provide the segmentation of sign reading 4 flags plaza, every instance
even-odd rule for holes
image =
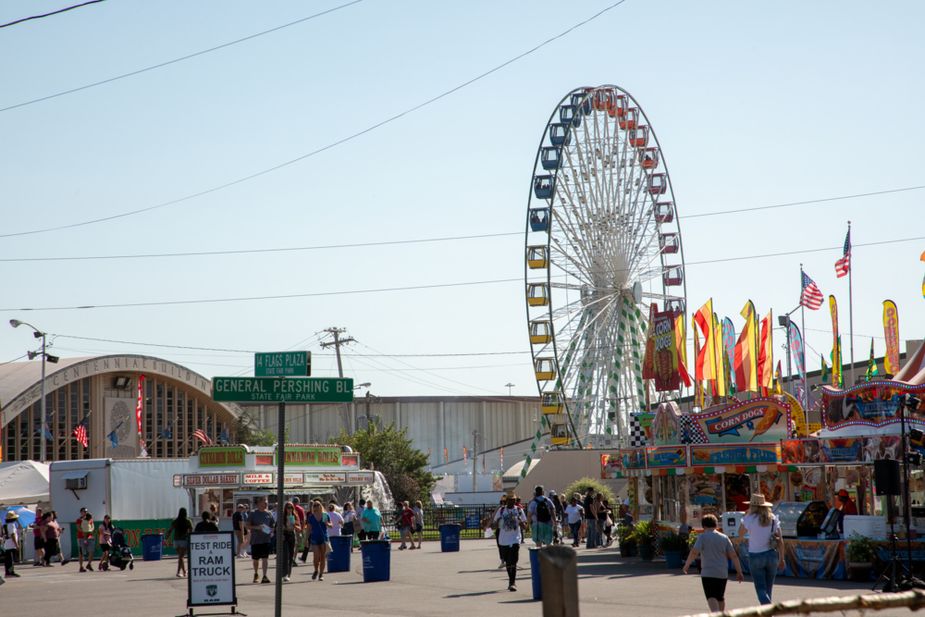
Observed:
[[[190,535],[189,547],[188,608],[207,606],[237,605],[235,589],[234,544],[233,533],[229,531],[213,533],[194,533]]]

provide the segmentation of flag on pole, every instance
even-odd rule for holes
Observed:
[[[444,450],[443,455],[444,453],[444,462],[445,464],[448,463],[449,458],[448,455],[448,448],[445,447]]]
[[[212,440],[203,429],[197,428],[193,433],[193,438],[201,442],[205,445],[212,445]]]
[[[779,395],[783,395],[782,380],[782,373],[781,362],[782,361],[778,360],[775,372],[775,383],[774,390],[775,394]]]
[[[812,310],[818,310],[821,306],[824,298],[822,293],[816,284],[805,272],[801,272],[802,282],[802,290],[800,304],[801,305]]]
[[[715,394],[721,397],[725,397],[728,393],[727,388],[727,381],[725,371],[725,364],[723,360],[725,353],[723,338],[722,326],[717,315],[713,312],[712,319],[713,328],[712,335],[714,346],[715,377],[713,390]]]
[[[468,448],[465,446],[462,447],[463,454],[463,458],[464,462],[468,463]]]
[[[117,429],[112,430],[106,437],[110,440],[111,448],[115,448],[119,446],[119,441],[117,433]]]
[[[72,433],[76,440],[84,449],[88,448],[88,441],[87,420],[86,416],[83,420],[76,425]]]
[[[769,309],[769,313],[761,320],[761,330],[757,366],[758,386],[765,392],[773,387],[773,334],[772,315],[773,311]]]
[[[722,339],[724,351],[723,362],[728,394],[733,394],[736,390],[736,381],[733,369],[735,362],[735,349],[736,339],[734,325],[729,317],[725,317],[722,322]]]
[[[850,270],[850,257],[851,251],[850,226],[846,235],[843,247],[843,255],[835,263],[835,268],[836,276],[839,278],[846,276]]]
[[[698,330],[695,322],[692,326],[694,351],[695,369],[694,385],[695,405],[702,409],[704,406],[704,401],[702,377],[702,366],[698,367],[697,363],[697,359],[700,355],[700,346]]]
[[[144,394],[144,390],[145,376],[142,374],[138,376],[137,383],[137,391],[135,413],[136,417],[137,433],[139,437],[139,440],[143,440],[144,435],[143,424]]]
[[[820,354],[821,369],[820,374],[820,383],[828,383],[830,378],[829,368],[822,354]]]
[[[740,313],[745,321],[734,349],[734,366],[736,381],[736,391],[741,392],[757,392],[757,350],[756,346],[757,336],[757,316],[753,302],[749,300]]]
[[[874,376],[879,376],[879,372],[877,364],[874,353],[874,341],[871,337],[870,351],[868,363],[867,368],[865,375],[866,381],[870,382]]]

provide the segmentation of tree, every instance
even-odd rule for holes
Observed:
[[[277,436],[275,432],[262,430],[257,427],[252,417],[247,412],[243,412],[236,420],[234,430],[235,440],[237,443],[252,446],[274,446],[277,442]],[[286,434],[288,437],[288,429],[286,429]]]
[[[383,474],[390,487],[393,496],[397,502],[421,500],[426,504],[430,498],[430,493],[436,482],[435,478],[427,471],[428,461],[427,455],[413,447],[411,439],[406,436],[406,429],[397,430],[394,424],[380,430],[374,425],[351,434],[342,431],[335,441],[339,445],[348,445],[360,454],[361,460]]]
[[[611,505],[615,504],[615,498],[613,493],[609,487],[597,480],[589,477],[584,477],[575,481],[567,487],[562,493],[568,500],[573,494],[577,493],[584,497],[587,489],[591,488],[595,493],[601,493],[603,497]]]

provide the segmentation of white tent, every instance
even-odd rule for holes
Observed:
[[[0,506],[24,504],[31,504],[49,501],[49,465],[31,461],[15,461],[11,462],[0,463]]]

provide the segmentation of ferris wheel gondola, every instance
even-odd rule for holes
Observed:
[[[528,333],[545,426],[553,446],[615,445],[627,437],[629,413],[642,408],[645,396],[640,373],[641,358],[645,345],[642,332],[651,303],[661,311],[686,312],[683,247],[676,207],[665,158],[649,120],[634,98],[616,85],[574,89],[559,102],[548,121],[536,155],[528,200],[525,249],[525,275]]]

